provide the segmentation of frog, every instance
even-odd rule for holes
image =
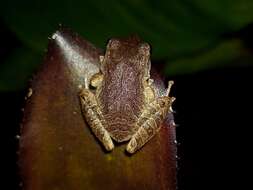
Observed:
[[[121,143],[129,141],[126,147],[126,151],[131,154],[142,148],[146,143],[158,133],[169,112],[173,112],[172,107],[175,97],[169,96],[174,81],[169,81],[166,92],[162,95],[157,95],[154,85],[154,80],[150,78],[151,63],[150,58],[150,45],[136,36],[132,36],[125,38],[113,38],[108,41],[106,48],[105,54],[99,57],[100,67],[99,72],[94,74],[87,83],[80,91],[79,95],[82,113],[91,130],[100,142],[107,152],[114,150],[114,142]]]

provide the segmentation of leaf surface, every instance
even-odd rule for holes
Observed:
[[[86,189],[93,190],[108,189],[112,190],[125,189],[145,189],[176,190],[176,161],[175,128],[173,125],[173,117],[171,113],[157,135],[139,151],[132,156],[126,155],[125,150],[126,144],[120,144],[110,153],[105,152],[86,124],[84,118],[82,117],[78,95],[80,85],[84,85],[85,81],[93,74],[98,72],[98,64],[99,56],[101,51],[69,30],[63,29],[55,32],[49,43],[48,51],[42,67],[33,81],[25,109],[24,118],[22,126],[20,142],[20,157],[19,162],[23,183],[24,190],[79,190]],[[165,90],[163,84],[157,74],[153,73],[158,94]]]

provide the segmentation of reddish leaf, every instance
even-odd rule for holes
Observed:
[[[86,189],[90,190],[107,189],[113,190],[120,189],[147,189],[176,190],[176,162],[175,129],[173,125],[173,114],[168,115],[167,120],[158,134],[139,151],[132,156],[126,155],[125,150],[126,144],[120,144],[110,153],[105,153],[101,146],[91,132],[84,119],[81,113],[78,95],[80,85],[84,85],[85,80],[98,71],[98,62],[101,51],[69,30],[61,29],[55,33],[49,43],[48,51],[43,65],[33,82],[26,105],[25,110],[20,142],[20,156],[19,161],[24,190],[82,190]],[[151,76],[156,79],[157,92],[164,92],[164,87],[162,82],[156,73]]]

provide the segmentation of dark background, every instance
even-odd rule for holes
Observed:
[[[247,56],[240,56],[234,60],[230,60],[231,64],[221,64],[208,67],[191,72],[185,71],[182,65],[182,72],[173,74],[165,73],[166,77],[175,81],[173,92],[177,99],[174,105],[175,115],[175,120],[178,125],[177,131],[178,147],[178,164],[179,168],[178,173],[178,189],[183,190],[189,190],[228,189],[232,188],[237,189],[250,189],[246,185],[251,174],[247,174],[249,166],[249,155],[252,150],[251,144],[252,110],[252,99],[253,95],[251,90],[252,86],[253,63],[252,36],[253,28],[250,22],[236,30],[223,32],[219,37],[219,40],[241,39],[247,52]],[[24,97],[27,91],[27,87],[28,79],[32,76],[32,72],[37,66],[31,69],[25,77],[24,84],[14,88],[6,89],[0,91],[1,138],[1,186],[6,187],[5,189],[18,189],[19,183],[19,177],[16,163],[17,161],[17,151],[18,141],[15,136],[19,134],[19,124],[22,119],[22,112],[21,110],[24,105]],[[6,67],[9,58],[16,49],[23,46],[23,42],[12,27],[10,27],[5,19],[0,19],[0,63]],[[152,65],[159,70],[158,64],[156,65],[157,60],[161,63],[166,66],[167,60],[158,56]],[[11,69],[14,73],[8,80],[15,81],[21,79],[14,74],[18,72],[14,65]],[[201,49],[197,53],[202,54]],[[6,80],[6,84],[11,83]],[[205,58],[202,63],[205,64]],[[36,30],[32,28],[29,30]]]

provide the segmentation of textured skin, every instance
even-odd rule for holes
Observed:
[[[146,106],[139,118],[137,122],[137,126],[139,126],[139,128],[137,132],[133,135],[126,149],[129,153],[133,153],[137,150],[139,149],[155,135],[160,129],[161,125],[166,117],[169,111],[171,104],[174,100],[174,98],[169,98],[171,97],[163,96],[165,97],[160,97]]]
[[[147,61],[149,57],[147,57],[149,52],[140,50],[141,42],[135,38],[128,38],[130,39],[120,41],[115,39],[110,40],[108,44],[107,49],[102,67],[102,73],[104,77],[101,87],[98,87],[98,97],[99,105],[102,109],[107,124],[106,128],[114,139],[119,142],[129,140],[137,129],[135,124],[140,114],[144,104],[144,88],[143,81],[148,62]],[[142,60],[143,56],[147,59]]]
[[[171,106],[172,99],[167,96],[157,98],[154,93],[153,87],[149,78],[150,66],[150,48],[148,44],[142,42],[136,37],[130,37],[126,39],[112,39],[109,41],[105,55],[101,60],[101,73],[96,75],[89,84],[95,84],[96,89],[94,94],[87,88],[82,90],[80,95],[83,113],[94,134],[103,144],[108,151],[114,148],[111,137],[118,142],[122,142],[131,139],[127,147],[128,153],[133,153],[140,148],[147,142],[157,133]]]

